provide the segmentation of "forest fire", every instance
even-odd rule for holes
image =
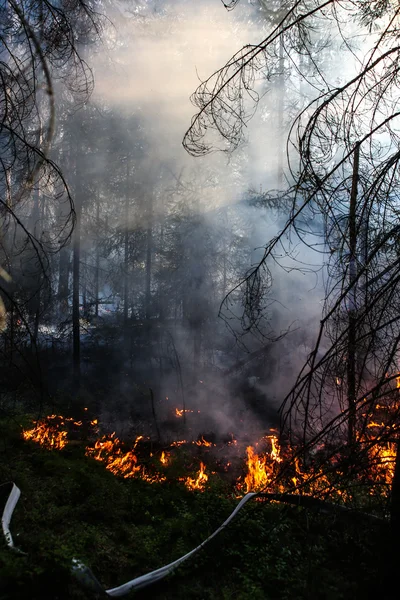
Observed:
[[[66,446],[67,442],[67,430],[61,430],[60,427],[65,425],[65,421],[63,418],[56,415],[51,415],[46,418],[35,422],[35,426],[31,429],[23,431],[23,438],[26,440],[31,440],[49,449],[55,449],[60,450]]]
[[[310,495],[331,493],[336,488],[325,471],[311,460],[305,469],[298,457],[292,458],[294,451],[290,446],[281,448],[276,430],[271,429],[269,434],[264,435],[259,441],[246,447],[246,474],[236,479],[236,488],[239,494],[264,490],[276,493],[291,492]],[[85,455],[105,464],[106,469],[115,475],[126,479],[135,477],[151,483],[158,483],[168,480],[165,472],[157,473],[157,464],[165,469],[171,465],[172,459],[171,451],[162,450],[156,463],[150,459],[154,452],[149,452],[149,463],[147,467],[138,459],[137,450],[139,443],[146,439],[141,435],[137,436],[130,449],[126,449],[116,433],[101,437],[86,445]],[[396,450],[395,442],[371,443],[371,432],[385,427],[385,423],[371,420],[367,425],[365,434],[358,436],[357,440],[360,445],[365,444],[368,463],[368,480],[379,484],[390,485],[393,479]],[[36,422],[34,427],[23,432],[24,439],[33,441],[50,450],[62,450],[68,444],[70,432],[83,427],[81,421],[56,415],[51,415],[46,418]],[[185,476],[178,477],[190,491],[204,491],[209,477],[206,471],[206,463],[200,459],[199,471],[195,477]],[[193,448],[211,449],[218,445],[205,439],[203,435],[194,441],[178,440],[168,445],[171,450],[184,445]],[[97,432],[97,420],[92,420],[89,424],[93,431]],[[233,438],[225,444],[227,449],[238,441]],[[333,455],[328,461],[327,465],[333,467],[336,459]],[[224,472],[234,469],[229,461],[224,467]],[[317,450],[323,453],[325,448],[321,443]],[[285,467],[285,476],[281,475]]]
[[[378,479],[383,479],[383,483],[391,485],[394,476],[396,453],[396,444],[392,442],[388,442],[382,446],[375,446],[370,449],[369,454],[370,462],[375,475]]]
[[[86,447],[86,455],[91,457],[106,464],[106,468],[116,476],[120,476],[126,479],[129,478],[138,477],[150,483],[158,483],[166,480],[166,477],[159,474],[155,474],[149,473],[143,465],[138,464],[138,457],[133,453],[139,441],[143,439],[143,436],[138,436],[135,441],[132,450],[124,452],[120,439],[113,433],[109,436],[104,436],[95,442],[94,447]]]

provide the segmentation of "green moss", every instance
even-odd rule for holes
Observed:
[[[3,542],[0,546],[0,600],[91,598],[90,593],[80,588],[70,574],[71,558],[78,558],[87,564],[105,587],[115,586],[171,562],[200,543],[221,524],[237,504],[226,485],[215,476],[206,493],[191,493],[180,483],[148,484],[140,480],[120,480],[107,471],[102,464],[84,457],[84,446],[68,447],[60,452],[49,452],[32,443],[21,441],[19,426],[14,422],[2,422],[0,426],[3,437],[3,449],[0,453],[0,467],[3,480],[13,480],[20,487],[22,494],[14,514],[11,527],[15,543],[28,554],[22,557],[10,551]],[[376,561],[376,548],[380,541],[380,531],[358,523],[310,513],[300,509],[254,502],[247,505],[237,520],[175,573],[157,585],[132,594],[135,598],[174,599],[241,599],[245,600],[315,598],[328,599],[357,598],[376,577],[380,566]],[[180,476],[176,464],[174,476]]]

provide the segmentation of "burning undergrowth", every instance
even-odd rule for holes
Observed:
[[[97,420],[88,417],[80,420],[53,414],[34,423],[34,427],[23,432],[24,439],[38,443],[48,450],[62,450],[72,443],[84,445],[86,456],[102,463],[106,469],[118,477],[126,479],[137,478],[151,484],[160,484],[173,481],[182,482],[188,490],[205,491],[210,482],[219,480],[226,483],[232,495],[239,497],[249,492],[265,491],[281,494],[286,493],[306,495],[348,503],[353,503],[355,496],[354,490],[362,489],[364,496],[384,498],[388,497],[394,474],[396,444],[392,441],[375,442],[374,434],[377,424],[373,421],[359,433],[360,458],[357,469],[351,468],[345,445],[320,442],[316,447],[301,452],[297,446],[284,439],[279,439],[278,431],[273,429],[251,444],[244,440],[236,439],[233,433],[221,440],[201,434],[197,439],[177,439],[166,444],[152,440],[149,436],[139,435],[129,444],[118,438],[115,433],[101,435]]]
[[[94,436],[98,434],[98,423],[97,419],[91,420],[76,420],[70,417],[52,414],[43,419],[34,422],[34,427],[23,431],[23,438],[26,440],[31,440],[38,443],[45,448],[51,450],[61,450],[72,440],[83,436]]]

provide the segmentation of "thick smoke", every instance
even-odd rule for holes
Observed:
[[[109,15],[111,23],[104,47],[88,58],[94,69],[96,83],[93,101],[100,109],[109,108],[124,117],[135,119],[140,125],[132,130],[131,137],[125,131],[127,151],[138,146],[138,130],[143,133],[143,152],[136,168],[135,180],[144,194],[152,194],[153,212],[162,218],[168,208],[183,202],[191,215],[198,213],[198,227],[182,234],[183,250],[191,267],[191,284],[202,279],[190,300],[207,316],[200,322],[171,327],[168,333],[160,337],[160,355],[174,354],[169,372],[158,365],[162,382],[156,387],[156,417],[174,423],[173,406],[185,406],[196,413],[186,415],[192,435],[208,430],[223,432],[264,428],[269,419],[273,425],[274,412],[291,386],[313,343],[314,323],[321,310],[322,274],[314,256],[302,248],[294,252],[296,260],[283,258],[280,265],[270,264],[273,282],[267,318],[276,336],[289,329],[288,336],[275,344],[245,336],[245,352],[221,321],[219,325],[221,339],[220,348],[215,349],[212,356],[203,356],[204,378],[196,362],[196,330],[202,326],[201,339],[209,335],[205,322],[210,321],[213,330],[223,296],[213,297],[213,291],[207,285],[210,271],[217,263],[218,247],[227,232],[228,243],[235,227],[239,241],[232,251],[238,256],[241,235],[249,237],[247,256],[244,251],[242,275],[262,256],[262,248],[281,228],[285,219],[285,212],[247,206],[244,202],[250,188],[261,192],[278,187],[277,135],[276,128],[277,98],[273,90],[265,95],[255,116],[249,123],[246,143],[229,159],[221,153],[198,159],[189,156],[182,146],[182,138],[195,111],[189,99],[199,82],[224,64],[240,46],[257,42],[265,33],[265,25],[253,7],[242,4],[228,14],[220,3],[212,1],[195,3],[181,1],[162,3],[159,10],[148,5],[130,13],[116,4]],[[151,410],[151,398],[144,392],[141,402],[132,399],[136,394],[117,374],[115,384],[122,397],[117,407],[108,409],[103,416],[115,425],[115,420],[140,422],[140,415]],[[146,214],[139,211],[131,217],[135,228],[146,228]],[[264,345],[269,350],[256,361],[246,362],[246,357]],[[108,165],[101,152],[92,168],[100,174]],[[238,278],[227,279],[224,289],[226,294],[237,284]],[[215,260],[203,260],[206,244],[215,244],[206,251]],[[260,75],[259,90],[261,95],[268,90]],[[235,323],[232,327],[240,338],[239,326]],[[151,387],[152,382],[145,380],[143,388]],[[121,215],[120,227],[127,226]],[[238,369],[227,374],[237,363]]]

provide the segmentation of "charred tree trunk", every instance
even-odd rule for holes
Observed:
[[[391,513],[390,515],[392,530],[397,541],[398,541],[400,533],[400,442],[397,441],[396,457],[394,474],[392,483],[391,494]]]
[[[96,245],[95,266],[94,283],[95,291],[94,289],[95,311],[95,317],[98,318],[99,306],[99,279],[100,257],[100,236],[99,232],[100,228],[100,203],[99,196],[97,193],[96,204],[96,213],[97,235]]]
[[[158,265],[159,271],[162,272],[163,270],[163,260],[164,238],[164,232],[165,210],[164,199],[162,199],[161,211],[160,216],[160,230],[157,245],[159,250],[158,251],[159,260]],[[167,300],[163,286],[159,284],[158,289],[158,308],[159,318],[162,323],[165,319],[167,311],[166,310]]]
[[[129,158],[127,158],[126,173],[125,200],[125,221],[124,244],[124,309],[123,318],[125,337],[127,337],[128,327],[128,317],[129,295],[129,171],[130,173],[129,164]]]
[[[283,130],[284,128],[284,93],[285,89],[284,82],[284,56],[283,33],[281,33],[278,43],[279,43],[279,71],[278,94],[278,106],[277,125],[278,129],[277,133],[278,141],[278,154],[277,177],[278,189],[283,188],[283,164],[284,142]]]
[[[33,321],[33,331],[32,329],[33,342],[36,343],[38,336],[40,316],[41,285],[43,280],[40,268],[33,284],[32,295],[29,305],[29,310],[31,318]],[[33,195],[33,205],[31,217],[32,224],[31,229],[34,236],[38,239],[40,239],[39,224],[40,216],[42,223],[44,220],[44,203],[42,203],[42,214],[40,215],[40,204],[39,181]]]
[[[347,379],[347,389],[349,416],[348,423],[348,443],[351,448],[355,440],[356,426],[356,323],[357,315],[355,282],[357,275],[357,240],[356,217],[358,175],[359,165],[359,146],[357,143],[354,153],[354,157],[353,172],[349,216],[349,285],[352,286],[349,293],[348,337]]]
[[[60,317],[64,320],[66,316],[68,311],[69,283],[70,267],[70,249],[66,247],[63,247],[60,252],[59,261],[58,295]]]
[[[400,533],[400,440],[397,440],[396,456],[394,474],[391,489],[390,514],[390,535],[387,546],[383,547],[386,567],[382,575],[382,579],[386,586],[396,590],[398,586],[398,576],[397,572],[400,555],[399,543]],[[399,593],[394,593],[393,596],[384,596],[390,598],[397,598]]]
[[[73,236],[73,280],[72,303],[72,318],[73,340],[73,375],[75,392],[79,391],[80,385],[80,299],[79,295],[80,289],[80,267],[81,245],[81,226],[82,204],[81,157],[81,150],[77,141],[75,171],[75,203],[76,221]]]
[[[152,266],[153,244],[153,202],[152,195],[150,195],[148,207],[148,214],[146,236],[146,267],[145,290],[145,316],[146,320],[149,320],[151,316],[151,272]]]
[[[86,251],[82,253],[82,260],[81,267],[83,267],[83,271],[81,279],[82,279],[82,301],[83,313],[86,317],[87,309],[87,253]]]

